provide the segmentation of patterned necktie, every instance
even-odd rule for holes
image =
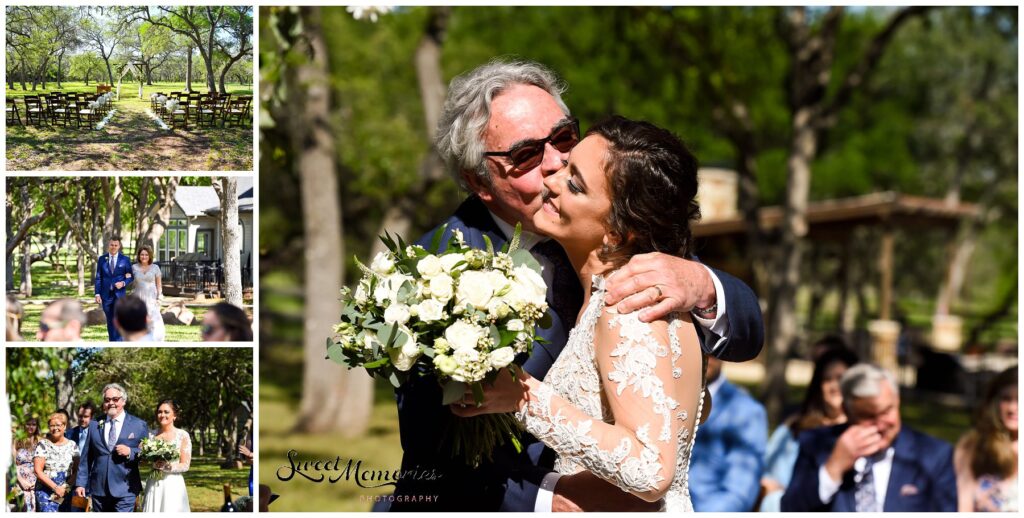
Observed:
[[[867,457],[864,471],[862,472],[860,481],[856,483],[855,494],[855,500],[856,512],[880,512],[882,511],[877,500],[873,471],[874,461],[872,457]]]
[[[110,272],[113,273],[114,269],[114,257],[116,256],[109,256],[108,267]]]
[[[562,321],[567,330],[574,326],[577,314],[582,306],[583,293],[573,268],[560,244],[552,238],[536,245],[531,249],[532,253],[545,257],[549,262],[554,271],[550,288],[551,292],[550,299],[552,308]]]
[[[116,421],[112,419],[108,421],[108,440],[107,438],[108,445],[108,449],[112,450],[115,444],[116,440],[116,436],[115,432],[116,426]]]

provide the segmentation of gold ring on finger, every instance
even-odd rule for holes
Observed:
[[[663,298],[663,294],[662,290],[659,285],[655,285],[653,286],[657,291],[657,295],[655,299],[655,301],[659,300]]]

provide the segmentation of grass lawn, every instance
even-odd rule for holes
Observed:
[[[192,459],[189,471],[183,474],[187,490],[190,508],[191,512],[218,512],[223,504],[223,483],[230,483],[234,499],[244,495],[248,495],[248,466],[241,470],[223,469],[219,466],[221,459],[212,457],[197,457]],[[144,487],[151,471],[143,466],[140,470]]]
[[[7,128],[7,170],[64,170],[249,171],[253,170],[252,126],[199,128],[189,122],[189,129],[164,130],[146,113],[150,108],[150,93],[184,90],[184,83],[158,83],[144,87],[142,99],[138,99],[138,83],[122,85],[121,99],[114,103],[115,113],[107,125],[100,130],[73,127],[12,125]],[[80,82],[62,84],[62,88],[56,89],[53,83],[48,90],[27,91],[6,89],[7,98],[58,92],[96,92],[95,83],[87,86]],[[237,95],[252,95],[251,85],[225,85],[229,93]],[[206,92],[205,85],[193,82],[194,90]]]

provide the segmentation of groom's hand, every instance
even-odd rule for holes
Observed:
[[[716,303],[717,297],[714,283],[708,270],[699,262],[661,253],[650,253],[633,256],[628,263],[607,280],[606,305],[614,306],[619,313],[626,314],[644,308],[639,317],[641,321],[650,322],[664,317],[673,311],[688,312],[695,307],[708,308]]]
[[[125,283],[123,281],[119,281],[115,283],[115,287],[118,289],[120,289],[124,287]]]
[[[86,492],[84,487],[76,487],[75,490],[75,495],[79,497],[83,498],[86,496]]]
[[[102,298],[99,294],[95,295],[95,302],[98,304],[102,304]]]
[[[555,487],[552,502],[552,512],[655,512],[661,509],[661,502],[647,502],[622,490],[588,471],[583,471],[575,474],[563,476],[559,479]]]
[[[130,448],[126,445],[120,444],[115,447],[115,452],[121,455],[126,457],[130,456],[131,452]]]

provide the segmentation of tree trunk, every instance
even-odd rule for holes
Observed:
[[[788,162],[786,205],[778,251],[780,260],[768,314],[767,341],[769,346],[768,367],[768,384],[766,394],[766,409],[771,420],[780,422],[784,408],[786,392],[785,374],[789,352],[797,337],[796,293],[799,287],[802,258],[808,227],[806,217],[811,173],[810,164],[817,151],[817,135],[811,124],[811,109],[805,107],[795,111],[793,118],[793,135]]]
[[[63,363],[63,367],[59,369],[53,369],[53,379],[56,408],[66,410],[69,414],[74,415],[75,410],[74,405],[75,401],[74,396],[74,377],[73,362],[75,353],[75,349],[71,348],[60,348],[57,353],[59,358]]]
[[[211,94],[217,91],[215,81],[216,77],[214,72],[213,63],[213,54],[214,52],[213,43],[211,42],[209,49],[200,49],[200,53],[203,58],[206,74],[206,80],[208,91]]]
[[[193,48],[190,44],[187,48],[186,80],[185,92],[191,92],[192,90],[191,84],[192,84],[193,53]]]
[[[241,238],[238,220],[238,206],[237,177],[223,177],[217,190],[221,205],[221,241],[223,245],[224,269],[224,297],[227,302],[238,307],[242,307],[241,256]]]
[[[102,182],[105,201],[105,214],[103,226],[103,241],[107,242],[114,236],[120,236],[121,232],[121,202],[123,195],[120,177],[115,176],[102,178]],[[105,245],[100,249],[105,249]]]
[[[300,179],[305,242],[304,363],[302,399],[296,429],[308,433],[336,431],[346,436],[358,436],[366,431],[372,406],[373,380],[361,372],[347,370],[342,366],[325,359],[325,343],[338,316],[337,292],[343,284],[343,232],[335,164],[335,139],[331,130],[327,51],[320,30],[319,7],[299,7],[306,38],[296,45],[309,45],[302,54],[312,56],[286,75],[290,94],[291,146],[296,154],[296,168]]]
[[[21,272],[20,292],[27,298],[32,298],[31,264],[31,251],[30,249],[31,237],[26,237],[22,243]]]
[[[14,262],[14,256],[8,246],[6,256],[6,274],[5,291],[9,293],[13,291],[14,287],[13,266]],[[13,204],[11,201],[11,194],[8,193],[6,206],[5,210],[6,214],[6,238],[9,243],[12,238],[12,222]]]

